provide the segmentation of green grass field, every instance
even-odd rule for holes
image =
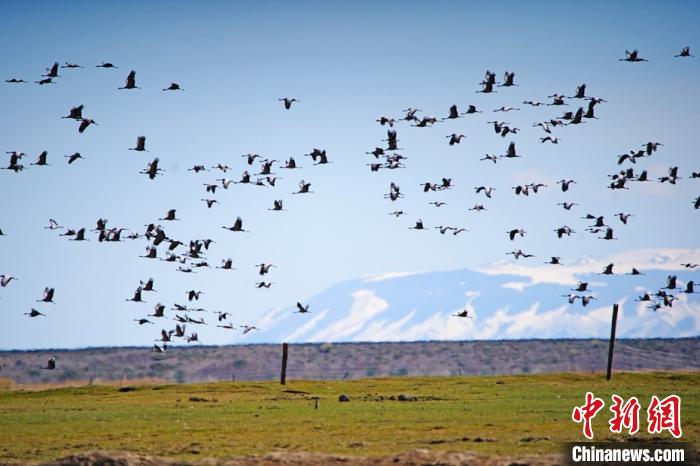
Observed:
[[[586,390],[605,400],[606,406],[593,422],[596,440],[617,439],[608,430],[610,395],[637,396],[643,406],[640,416],[641,433],[634,437],[650,437],[646,432],[646,410],[651,394],[663,397],[674,392],[682,397],[683,440],[697,442],[700,432],[700,373],[621,373],[607,383],[601,374],[570,374],[474,377],[379,378],[350,381],[291,381],[284,387],[277,383],[234,382],[203,384],[141,386],[125,392],[114,386],[92,386],[35,391],[6,390],[0,392],[0,462],[48,460],[91,449],[126,450],[187,460],[268,453],[274,451],[301,451],[366,455],[383,455],[422,448],[516,455],[561,452],[560,442],[582,440],[581,427],[570,420],[572,408],[583,403]],[[401,394],[412,396],[414,401],[389,400]],[[340,404],[337,397],[344,392],[352,401]],[[657,438],[671,439],[666,432]]]

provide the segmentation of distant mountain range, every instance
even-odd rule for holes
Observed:
[[[605,372],[608,350],[608,339],[527,339],[529,340],[388,342],[376,343],[309,343],[289,345],[287,375],[290,379],[352,379],[368,377],[522,374],[562,372]],[[194,382],[225,380],[274,380],[280,377],[282,344],[267,344],[171,347],[164,353],[154,353],[150,347],[117,347],[64,350],[0,351],[0,390],[13,384],[78,384],[119,382],[123,384],[139,383]],[[700,370],[700,338],[675,339],[618,339],[615,349],[614,371],[657,370]],[[57,360],[56,371],[43,370],[51,356]]]
[[[271,309],[255,323],[260,331],[237,337],[234,342],[256,343],[260,342],[391,341],[555,338],[605,338],[609,335],[612,304],[619,303],[621,307],[617,335],[622,338],[692,337],[700,334],[700,297],[682,292],[690,279],[700,283],[700,269],[685,269],[679,265],[683,258],[699,259],[696,250],[651,250],[624,254],[604,260],[586,259],[566,266],[544,265],[542,258],[499,263],[480,271],[463,270],[416,273],[391,273],[380,276],[341,282],[302,303],[310,305],[308,314],[294,313],[294,307]],[[672,306],[656,311],[649,309],[649,303],[634,301],[646,291],[653,293],[666,286],[668,275],[678,275],[677,289],[665,290],[678,298]],[[571,306],[565,297],[568,293],[595,296],[585,308],[579,299]],[[589,282],[589,291],[584,293],[571,291],[579,281]],[[614,275],[600,275],[607,264],[615,262]],[[473,318],[452,317],[465,308]],[[638,268],[644,275],[628,275],[633,267]]]

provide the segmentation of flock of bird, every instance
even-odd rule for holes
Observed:
[[[165,223],[180,221],[175,208],[170,208],[142,228],[128,228],[124,226],[109,226],[106,218],[96,219],[95,228],[64,226],[52,218],[45,228],[73,241],[121,242],[142,240],[145,244],[144,260],[157,260],[171,263],[178,272],[191,275],[201,269],[235,270],[232,258],[221,257],[215,267],[207,256],[215,241],[209,238],[174,238],[166,232]],[[166,305],[159,301],[153,306],[153,312],[133,320],[139,325],[163,323],[153,346],[154,352],[164,352],[173,341],[200,342],[198,332],[191,329],[210,324],[208,317],[214,313],[213,322],[216,327],[229,330],[240,329],[244,335],[259,328],[252,325],[232,325],[230,312],[206,309],[196,305],[205,290],[183,290],[183,303],[174,302],[169,310],[175,315],[166,317]],[[282,162],[253,153],[242,155],[244,167],[242,174],[236,179],[227,178],[230,167],[222,163],[212,166],[197,164],[188,169],[193,175],[215,173],[220,177],[204,182],[202,201],[209,210],[219,203],[216,197],[217,190],[227,190],[232,183],[261,187],[275,187],[278,179],[273,170],[296,170],[301,168],[293,156]],[[401,123],[417,128],[428,128],[448,120],[475,118],[486,111],[470,105],[461,113],[457,105],[452,105],[443,118],[422,114],[421,110],[409,106],[398,118],[382,116],[375,120],[382,126],[388,126],[386,144],[381,144],[366,153],[374,158],[367,164],[372,172],[406,168],[406,158],[400,151],[397,128]],[[587,94],[587,84],[580,84],[571,97],[556,93],[548,95],[549,103],[526,99],[521,105],[563,108],[574,102],[579,108],[531,124],[544,131],[539,143],[561,144],[562,138],[553,134],[562,126],[577,126],[596,119],[597,105],[606,103],[604,99]],[[618,169],[609,175],[609,190],[628,189],[635,183],[653,182],[654,178],[640,166],[663,146],[661,142],[649,141],[616,157]],[[618,211],[616,227],[600,213],[587,213],[581,218],[590,222],[584,230],[602,240],[616,240],[615,230],[628,224],[633,214]],[[562,179],[548,184],[537,180],[508,188],[517,196],[536,196],[542,189],[557,189],[567,194],[577,182],[573,179]],[[666,286],[653,293],[646,293],[638,300],[648,302],[654,311],[671,306],[677,298],[670,291],[678,289],[675,276],[669,276]],[[518,85],[515,72],[505,71],[502,82],[497,82],[497,74],[487,70],[477,93],[490,94]],[[479,160],[496,164],[528,156],[518,151],[516,141],[509,141],[502,154],[487,154]],[[98,122],[84,115],[85,107],[78,104],[60,118],[76,121],[78,133],[83,133]],[[440,234],[465,235],[469,231],[461,225],[427,225],[419,218],[408,228],[414,230],[437,230]],[[61,69],[82,69],[80,65],[67,62],[62,66],[56,61],[35,83],[42,86],[59,82]],[[124,299],[131,303],[146,303],[144,297],[157,294],[154,278],[139,282],[130,298]],[[466,210],[473,212],[485,211],[489,199],[504,188],[481,185],[473,188],[477,196],[485,198]],[[452,178],[444,177],[438,181],[428,180],[419,185],[422,193],[441,193],[455,187]],[[581,282],[566,298],[571,305],[579,299],[584,307],[597,297],[588,290],[588,283]],[[520,129],[509,122],[493,119],[485,122],[502,138],[519,135]],[[276,265],[266,262],[255,264],[260,278],[253,286],[259,289],[268,289],[276,283],[267,279]],[[3,169],[17,174],[31,167],[22,164],[25,152],[8,150],[9,162]],[[332,164],[325,149],[314,148],[306,154],[315,166]],[[156,156],[140,173],[152,180],[165,174]],[[392,203],[398,203],[406,196],[396,182],[391,182],[384,197]],[[503,234],[514,244],[529,233],[523,226],[515,225]],[[656,181],[675,185],[680,178],[679,167],[673,166]],[[249,232],[240,215],[230,224],[220,227],[236,234]],[[561,239],[577,233],[570,225],[553,225],[553,237]],[[131,70],[119,90],[138,91],[136,72]],[[56,290],[49,285],[37,301],[42,306],[55,302]],[[515,260],[529,259],[537,256],[516,247],[505,253]],[[29,166],[50,167],[48,152],[44,149]],[[626,52],[621,61],[636,63],[648,61],[635,50]],[[311,183],[301,179],[292,195],[312,194]],[[444,135],[450,146],[460,145],[469,136],[459,133]],[[147,152],[147,136],[139,135],[130,151]],[[278,98],[287,112],[302,102],[294,97]],[[24,313],[31,318],[45,316],[45,307],[36,306]],[[518,107],[503,106],[490,110],[495,114],[518,112]],[[268,210],[276,212],[284,211],[284,199],[275,199]],[[5,288],[18,278],[5,274],[0,276],[0,285]],[[161,90],[167,92],[185,91],[178,83],[172,82]],[[295,313],[310,314],[309,306],[297,301]],[[66,155],[68,165],[84,158],[79,152]],[[565,200],[557,204],[569,212],[579,204]],[[103,62],[96,67],[104,69],[119,69],[113,63]],[[545,264],[562,265],[561,257],[551,257]],[[693,281],[688,281],[682,293],[694,293]],[[24,79],[11,78],[4,81],[9,84],[28,83]],[[609,264],[600,274],[613,275],[614,264]],[[676,57],[693,57],[686,46]],[[401,208],[389,213],[398,218],[407,214]],[[469,310],[464,308],[456,317],[471,318]],[[444,206],[447,202],[436,200],[428,204],[437,208]],[[56,360],[52,357],[45,369],[56,369]],[[694,209],[700,209],[700,196],[691,202]],[[169,317],[177,323],[173,329],[164,323]],[[700,179],[700,172],[692,172],[689,178]],[[699,264],[683,264],[691,270]],[[642,273],[632,268],[632,276]],[[259,166],[257,172],[253,167],[257,162]]]
[[[466,111],[460,112],[457,104],[449,106],[447,116],[441,118],[431,115],[421,115],[421,110],[409,106],[400,117],[381,116],[376,121],[383,126],[388,125],[386,147],[377,146],[365,154],[373,156],[375,160],[367,164],[372,172],[405,168],[407,157],[399,153],[397,127],[400,122],[409,122],[410,126],[420,128],[431,127],[443,121],[474,117],[485,111],[472,104],[468,105]],[[535,100],[524,100],[522,104],[534,107],[549,106],[561,108],[575,102],[581,102],[576,111],[565,111],[559,116],[532,123],[532,127],[540,127],[545,134],[539,138],[540,143],[560,144],[562,137],[553,135],[553,131],[560,127],[581,125],[589,120],[597,120],[596,106],[607,102],[603,98],[587,95],[587,87],[584,83],[579,85],[571,96],[555,93],[547,97],[552,101],[545,103]],[[664,145],[660,142],[649,141],[616,157],[619,171],[609,174],[610,181],[607,187],[612,190],[630,189],[631,184],[655,181],[646,170],[636,170],[638,160],[648,160]],[[591,222],[584,230],[602,240],[617,240],[613,224],[605,220],[605,215],[587,213],[581,218]],[[502,82],[498,84],[496,73],[487,70],[477,93],[496,93],[498,88],[517,86],[514,72],[505,71]],[[408,229],[424,231],[433,229],[444,235],[450,232],[455,236],[469,230],[459,225],[427,225],[419,218]],[[524,157],[517,149],[515,141],[510,141],[503,154],[486,154],[479,160],[494,163]],[[516,196],[533,196],[550,185],[537,181],[510,187]],[[419,186],[424,193],[446,191],[454,186],[451,178],[443,178],[438,182],[427,181]],[[493,120],[485,122],[493,127],[494,132],[504,138],[508,135],[517,135],[520,129],[508,122]],[[652,301],[651,309],[656,310],[672,306],[674,297],[660,289],[654,296],[664,299],[660,301]],[[384,197],[394,203],[406,197],[398,184],[392,180]],[[675,184],[680,179],[678,166],[668,167],[668,174],[657,178],[657,182]],[[570,294],[565,296],[571,305],[579,298],[584,307],[597,297],[591,294]],[[482,185],[474,187],[474,192],[488,200],[495,196],[496,187]],[[512,243],[526,235],[527,231],[521,225],[504,232]],[[569,237],[576,232],[570,225],[561,225],[552,229],[556,238]],[[555,181],[562,193],[567,193],[577,182],[572,178]],[[518,248],[505,252],[516,260],[537,257]],[[636,50],[625,52],[624,62],[647,62]],[[445,136],[450,146],[458,145],[466,136],[460,133],[453,133]],[[634,214],[619,212],[613,215],[618,219],[620,227],[627,225]],[[518,112],[519,108],[511,106],[502,106],[492,110],[493,113]],[[578,203],[564,201],[556,204],[570,212]],[[468,211],[480,212],[487,210],[484,203],[475,203]],[[682,58],[693,57],[689,47],[685,47],[675,57]],[[549,259],[545,264],[562,265],[561,258],[557,256]],[[587,283],[581,283],[574,291],[579,293],[588,292]],[[391,216],[399,217],[408,213],[402,209],[390,211]],[[448,203],[442,201],[432,201],[427,204],[440,208]],[[700,195],[691,202],[694,209],[700,209]],[[601,274],[614,276],[612,263]],[[693,281],[690,280],[684,293],[694,293]],[[467,308],[455,317],[471,317]],[[690,173],[690,179],[700,179],[700,171]],[[633,269],[631,275],[640,275],[639,271]]]
[[[199,269],[211,268],[226,271],[235,270],[232,258],[222,258],[218,266],[210,265],[206,255],[214,242],[211,238],[180,240],[167,234],[163,225],[167,222],[179,221],[176,209],[168,209],[163,216],[153,220],[142,229],[117,226],[108,227],[108,218],[98,218],[95,222],[95,228],[62,226],[56,219],[51,218],[45,228],[73,241],[90,241],[91,233],[98,243],[145,240],[147,244],[143,258],[172,263],[180,273],[193,274]],[[191,289],[185,292],[186,304],[174,303],[170,309],[176,313],[171,317],[176,323],[174,328],[162,328],[153,345],[153,352],[164,353],[170,344],[178,339],[188,343],[201,341],[197,331],[188,331],[186,327],[208,325],[206,314],[215,314],[213,323],[218,328],[229,330],[240,330],[243,335],[260,329],[256,326],[247,324],[234,325],[231,321],[231,313],[206,309],[191,304],[198,302],[204,291]],[[209,209],[219,202],[214,196],[219,189],[227,190],[231,184],[274,187],[277,179],[272,170],[277,160],[268,159],[258,154],[243,154],[247,167],[236,181],[225,177],[231,167],[220,163],[214,166],[195,165],[187,170],[196,173],[218,171],[222,177],[203,184],[208,197],[200,199]],[[78,121],[78,133],[83,133],[92,125],[98,125],[95,119],[84,116],[85,106],[81,104],[71,108],[62,118]],[[133,320],[139,325],[154,325],[158,322],[167,322],[166,305],[157,301],[152,313]],[[36,83],[40,85],[56,84],[60,68],[76,69],[84,66],[67,62],[62,66],[56,61]],[[141,281],[127,302],[145,303],[146,293],[156,293],[154,278]],[[3,169],[18,173],[30,168],[20,163],[27,153],[8,150],[9,162]],[[255,288],[269,289],[275,282],[266,281],[266,277],[276,265],[264,262],[256,265],[261,281],[254,283]],[[164,173],[157,156],[140,173],[148,176],[152,180]],[[317,166],[331,163],[325,150],[314,148],[307,154]],[[131,70],[120,90],[141,89],[137,84],[135,71]],[[231,225],[221,227],[234,233],[247,232],[243,224],[243,220],[239,215]],[[142,135],[137,137],[134,146],[127,149],[138,152],[149,152],[146,147],[147,137]],[[54,304],[55,288],[46,286],[41,299],[36,302]],[[30,166],[49,167],[48,151],[41,152]],[[311,184],[302,179],[293,194],[312,194]],[[283,165],[279,164],[280,169],[291,170],[303,168],[291,156]],[[0,278],[0,285],[4,288],[18,278],[4,273]],[[24,314],[31,318],[46,316],[46,310],[41,311],[34,307]],[[294,98],[279,98],[286,110],[300,101]],[[309,306],[297,301],[295,313],[310,314]],[[65,156],[69,165],[85,157],[78,152]],[[270,211],[283,211],[283,199],[273,201]],[[173,82],[161,91],[185,91],[178,83]],[[103,61],[97,68],[118,69],[116,65]],[[4,82],[11,84],[27,83],[24,79],[12,78]],[[45,369],[56,369],[56,360],[53,356]],[[252,167],[257,162],[261,164],[259,171],[255,172]],[[164,249],[164,254],[159,254],[159,248]]]

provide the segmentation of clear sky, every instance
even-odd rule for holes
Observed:
[[[232,311],[234,324],[251,322],[271,308],[294,304],[340,281],[384,273],[477,268],[507,259],[506,252],[519,248],[541,257],[561,256],[563,262],[649,248],[697,248],[700,213],[690,204],[700,193],[700,180],[689,180],[690,171],[700,171],[697,149],[700,61],[673,57],[685,45],[700,53],[697,2],[594,2],[585,7],[573,2],[126,2],[16,2],[0,4],[0,79],[24,78],[32,84],[0,84],[0,150],[26,151],[25,167],[46,149],[50,167],[30,167],[22,173],[0,170],[0,272],[20,278],[0,291],[0,348],[74,347],[88,345],[147,344],[155,338],[153,328],[136,328],[131,319],[150,313],[154,303],[185,302],[185,290],[203,289],[202,308]],[[139,258],[147,246],[144,240],[123,243],[73,242],[43,228],[52,217],[65,226],[94,228],[97,217],[138,232],[175,207],[180,222],[160,222],[169,236],[177,239],[212,238],[216,242],[206,258],[212,266],[231,256],[237,271],[201,270],[196,274],[179,274],[172,265]],[[387,130],[374,121],[381,115],[400,117],[404,108],[418,107],[424,115],[446,116],[450,105],[476,104],[485,113],[417,129],[401,121],[396,127],[408,168],[370,174],[366,152],[382,144]],[[202,184],[220,178],[221,172],[195,173],[185,170],[195,164],[232,166],[226,177],[236,179],[247,166],[240,155],[252,151],[280,161],[292,156],[305,168],[297,172],[275,169],[281,179],[274,189],[237,185],[215,193],[219,204],[208,210],[199,199],[209,197]],[[542,131],[531,124],[561,115],[562,107],[528,107],[521,103],[528,99],[546,102],[552,93],[572,94],[584,82],[588,94],[608,100],[595,108],[600,119],[553,131],[563,140],[557,145],[539,144]],[[618,171],[617,156],[649,141],[662,141],[663,148],[636,164],[656,179],[676,164],[683,179],[676,185],[649,183],[622,192],[606,189],[609,174]],[[517,86],[489,95],[476,93],[486,69],[495,71],[500,82],[504,71],[515,71]],[[607,216],[619,241],[602,241],[584,231],[587,224],[579,218],[586,212]],[[62,69],[56,85],[33,84],[53,61],[81,63],[85,69]],[[59,118],[80,103],[99,124],[78,135],[76,122]],[[470,232],[457,236],[407,230],[418,217],[431,227],[442,224],[466,227]],[[147,304],[126,303],[140,281],[154,276],[158,293],[146,295]],[[418,183],[438,180],[451,176],[456,188],[446,192],[423,194]],[[487,120],[504,119],[523,130],[512,138],[496,136]],[[254,290],[259,262],[273,262],[270,290]],[[530,182],[549,184],[542,193],[526,198],[515,196],[509,187]],[[480,163],[484,153],[503,154],[512,139],[523,158]],[[138,173],[156,155],[167,173],[153,181]],[[314,167],[305,154],[315,147],[326,149],[332,164]],[[56,306],[35,304],[45,286],[56,287]],[[638,48],[649,63],[621,63],[625,49]],[[406,196],[395,204],[382,198],[393,180]],[[237,234],[222,230],[241,215],[250,234]],[[557,241],[552,230],[567,223],[579,233]],[[118,90],[131,69],[136,71],[138,90]],[[504,232],[519,226],[529,231],[525,238],[512,244]],[[291,195],[301,178],[312,183],[313,195]],[[29,319],[21,314],[33,306],[48,311],[50,318]],[[562,193],[554,183],[564,177],[578,180],[569,193]],[[479,184],[497,187],[491,201],[473,192]],[[146,135],[149,154],[130,151],[139,135]],[[277,99],[286,95],[301,100],[287,112]],[[208,343],[227,343],[226,332],[209,332]],[[620,211],[635,214],[626,227],[612,217]],[[450,148],[445,135],[465,133],[463,142]],[[78,151],[86,158],[68,166],[63,156]],[[286,212],[269,212],[273,199],[284,199]],[[171,81],[181,84],[185,92],[161,92]],[[566,212],[555,203],[577,201],[577,211]],[[505,104],[522,110],[505,114],[490,112]],[[480,201],[489,211],[478,213],[465,210]],[[397,208],[409,214],[397,220],[387,214]],[[95,68],[102,61],[113,62],[119,69]],[[438,209],[427,204],[438,199],[449,204]],[[566,109],[575,111],[579,103],[572,100]]]

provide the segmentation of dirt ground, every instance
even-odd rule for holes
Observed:
[[[262,456],[237,457],[225,459],[204,459],[191,463],[169,458],[147,456],[123,451],[92,451],[70,456],[51,462],[41,463],[41,466],[169,466],[181,465],[202,466],[300,466],[304,465],[317,466],[347,466],[351,465],[368,466],[386,466],[391,465],[416,466],[539,466],[560,465],[564,463],[563,457],[559,455],[531,456],[519,457],[487,456],[469,452],[448,452],[425,450],[415,450],[397,455],[378,457],[344,456],[313,453],[273,453]]]

